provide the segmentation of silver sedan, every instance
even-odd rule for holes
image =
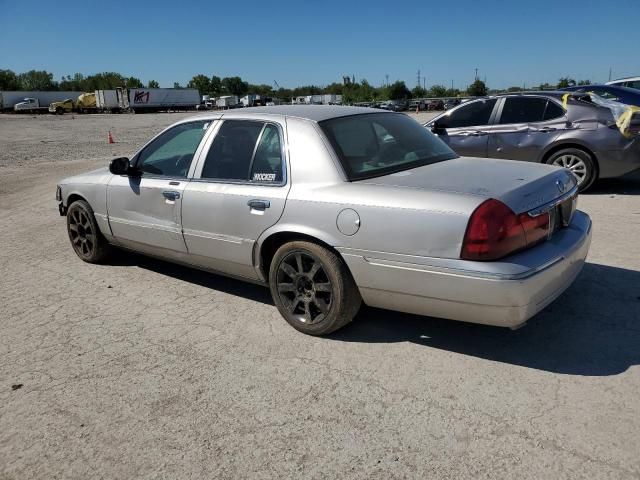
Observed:
[[[114,246],[269,286],[275,304],[287,322],[300,331],[316,335],[327,334],[351,322],[363,302],[371,306],[464,321],[516,328],[551,302],[572,283],[581,270],[590,245],[592,223],[586,214],[576,210],[577,180],[569,171],[554,166],[504,160],[459,158],[446,144],[404,114],[361,108],[322,106],[286,106],[253,108],[193,117],[168,127],[130,158],[116,158],[105,168],[63,180],[57,190],[60,214],[66,215],[69,238],[77,255],[86,262],[106,262]]]

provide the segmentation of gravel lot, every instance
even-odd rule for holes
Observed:
[[[0,479],[363,478],[640,478],[640,178],[602,183],[592,193],[581,196],[579,204],[594,220],[594,237],[587,265],[575,285],[522,329],[511,331],[364,308],[354,324],[326,339],[301,336],[280,318],[266,289],[133,255],[122,255],[110,266],[83,264],[72,251],[54,200],[55,183],[62,177],[101,166],[115,155],[130,155],[153,133],[185,115],[181,114],[29,116],[0,115],[0,267],[2,271],[0,333]],[[105,143],[110,129],[117,144]]]

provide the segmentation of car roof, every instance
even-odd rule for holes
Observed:
[[[626,77],[610,81],[606,83],[607,85],[614,84],[618,82],[627,81],[640,81],[640,76],[635,76],[637,77]]]
[[[253,107],[220,111],[213,113],[199,115],[193,118],[197,119],[208,118],[219,118],[223,116],[226,118],[245,118],[250,117],[261,118],[267,116],[294,117],[309,120],[315,122],[319,122],[330,119],[347,116],[373,113],[378,114],[389,113],[378,109],[359,107],[332,105],[282,105],[278,106],[269,106]]]
[[[607,84],[595,84],[593,85],[572,86],[565,89],[568,91],[575,91],[579,89],[585,89],[587,92],[589,88],[605,88],[614,90],[617,90],[635,95],[638,95],[639,93],[637,89],[627,87],[619,85]]]

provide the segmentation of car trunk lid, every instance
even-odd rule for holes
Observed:
[[[568,170],[550,165],[519,161],[464,157],[457,158],[383,176],[359,181],[358,183],[442,191],[477,196],[483,199],[493,198],[502,202],[517,214],[534,210],[570,194],[577,185],[577,179]]]

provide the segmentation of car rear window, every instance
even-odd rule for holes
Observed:
[[[321,122],[319,124],[332,145],[343,166],[349,180],[356,180],[384,175],[458,157],[455,153],[441,140],[415,121],[403,114],[389,113],[374,113],[335,118]]]

